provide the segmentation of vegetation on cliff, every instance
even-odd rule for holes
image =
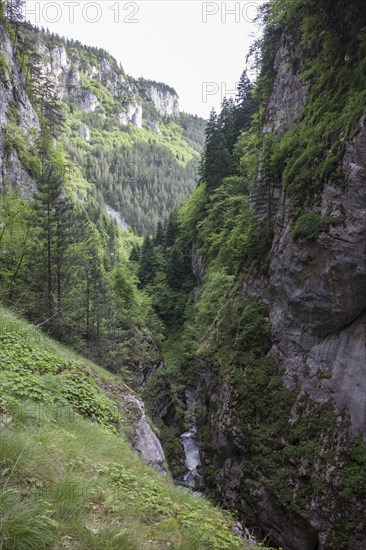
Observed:
[[[319,236],[344,223],[344,212],[319,214],[320,199],[326,182],[342,188],[347,184],[341,164],[347,143],[359,128],[365,105],[364,62],[366,15],[361,2],[322,2],[277,0],[266,5],[263,11],[264,35],[253,51],[260,72],[255,86],[247,84],[243,111],[239,95],[236,103],[225,100],[220,114],[212,113],[207,127],[205,151],[201,165],[201,184],[178,212],[175,241],[156,242],[152,255],[159,256],[162,246],[167,263],[158,265],[156,277],[144,286],[152,298],[156,311],[167,326],[168,337],[165,353],[165,400],[169,400],[175,384],[183,382],[199,386],[201,408],[197,415],[205,481],[215,497],[242,512],[253,525],[261,525],[262,508],[269,502],[303,532],[305,548],[315,548],[319,542],[314,519],[317,509],[322,515],[322,548],[347,548],[350,540],[364,540],[363,511],[366,481],[363,470],[366,448],[362,438],[350,439],[348,412],[338,410],[329,394],[322,402],[301,391],[300,371],[296,382],[285,385],[278,357],[267,355],[272,346],[269,314],[270,256],[280,208],[279,196],[285,197],[290,214],[291,239],[314,246]],[[283,111],[284,119],[276,120],[270,110],[278,70],[290,71],[301,97]],[[280,48],[288,66],[275,69],[277,52]],[[273,540],[296,549],[296,541],[285,540],[276,532]],[[319,379],[333,376],[319,367]],[[176,425],[166,418],[169,429],[176,434]],[[150,400],[149,385],[155,385],[154,374],[145,392]],[[262,523],[264,531],[271,529],[266,522]],[[192,249],[194,280],[190,262]],[[171,263],[176,270],[171,278]]]

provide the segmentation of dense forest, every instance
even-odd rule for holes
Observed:
[[[133,231],[121,229],[107,214],[106,206],[113,207],[137,233],[151,232],[193,189],[197,182],[198,154],[204,139],[204,120],[179,112],[174,118],[160,114],[148,98],[138,95],[149,86],[155,85],[158,93],[176,93],[171,88],[148,81],[133,81],[105,51],[86,47],[75,41],[64,41],[59,37],[33,28],[22,21],[22,2],[9,2],[7,6],[8,21],[2,16],[2,21],[11,41],[3,34],[4,50],[1,54],[1,76],[5,92],[3,142],[1,212],[2,228],[0,238],[2,253],[0,283],[1,302],[24,314],[38,326],[87,355],[96,358],[112,370],[124,363],[138,365],[160,359],[157,346],[162,339],[162,325],[152,308],[150,296],[138,288],[135,268],[127,261],[131,247],[140,240]],[[137,127],[132,119],[122,128],[117,119],[132,102],[141,102],[144,108],[144,127]],[[22,110],[15,98],[25,92],[12,86],[15,77],[32,101]],[[74,78],[85,84],[81,100]],[[94,100],[100,104],[94,112],[85,102]],[[9,49],[14,51],[19,68],[9,58]],[[94,80],[86,75],[95,73],[101,68]]]
[[[96,383],[111,398],[116,384],[126,382],[140,397],[154,423],[172,476],[183,485],[188,462],[182,435],[192,428],[200,454],[196,486],[215,502],[233,511],[257,539],[285,550],[351,550],[366,546],[364,513],[366,505],[365,378],[365,282],[366,11],[361,0],[271,0],[263,5],[260,15],[263,33],[249,52],[258,76],[252,83],[243,69],[235,98],[224,98],[219,113],[212,110],[208,122],[178,111],[176,91],[164,84],[130,77],[106,52],[33,29],[21,20],[22,1],[0,2],[1,167],[0,236],[0,295],[7,327],[14,312],[68,347],[108,369]],[[109,403],[102,399],[78,363],[70,366],[22,341],[12,356],[13,339],[7,334],[3,342],[5,373],[2,381],[16,399],[0,402],[5,415],[25,397],[40,402],[71,402],[78,412],[114,431],[120,428]],[[189,517],[154,490],[143,474],[113,470],[107,474],[133,492],[142,476],[148,487],[141,493],[161,511],[166,532],[159,522],[157,547],[188,548],[243,548],[256,542],[240,525],[235,529],[247,542],[235,538],[223,519],[212,518],[214,541],[197,532],[192,539],[174,531],[200,522],[203,512]],[[107,206],[118,212],[132,229],[123,228],[107,215]],[[47,376],[72,376],[72,383],[38,380],[44,369]],[[32,369],[33,382],[20,383],[19,365]],[[86,538],[71,548],[89,548]],[[49,373],[50,360],[58,367]],[[128,537],[121,547],[129,549]]]
[[[163,84],[130,77],[106,51],[81,45],[78,41],[65,40],[58,36],[32,27],[21,21],[21,16],[17,29],[17,56],[29,96],[34,104],[39,103],[41,96],[50,104],[57,99],[64,121],[62,132],[62,141],[67,160],[73,171],[78,170],[91,185],[101,208],[107,203],[115,208],[139,235],[154,232],[158,222],[179,206],[193,190],[197,182],[197,168],[204,138],[205,120],[180,112],[177,105],[178,97],[173,89]],[[13,140],[17,141],[16,128],[8,126],[8,132],[13,131]],[[26,167],[32,176],[36,167],[31,165]],[[159,97],[155,105],[151,94]],[[79,180],[78,193],[82,184]]]

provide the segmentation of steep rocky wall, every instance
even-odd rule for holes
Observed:
[[[366,126],[364,118],[357,133],[348,145],[343,162],[343,169],[348,185],[343,189],[330,184],[325,187],[319,209],[321,214],[329,212],[336,216],[342,214],[344,222],[320,234],[316,242],[308,243],[293,240],[286,197],[284,197],[271,256],[270,280],[273,299],[271,313],[274,346],[273,350],[285,368],[287,384],[294,384],[294,376],[301,378],[302,392],[308,392],[316,401],[333,397],[340,409],[346,406],[350,415],[352,433],[366,435],[366,254]],[[319,380],[320,373],[329,375],[328,380]]]
[[[100,100],[94,91],[90,89],[85,82],[85,77],[99,82],[112,95],[114,100],[121,103],[118,114],[120,126],[127,126],[129,121],[139,128],[143,128],[143,121],[156,122],[150,120],[151,115],[144,112],[143,101],[148,102],[155,111],[155,117],[179,117],[179,101],[178,96],[166,86],[152,83],[147,86],[141,85],[139,81],[135,81],[126,75],[121,67],[118,67],[116,62],[106,54],[97,60],[89,53],[89,63],[85,64],[83,60],[79,58],[75,52],[60,41],[56,46],[52,42],[48,45],[40,42],[38,48],[43,58],[44,72],[52,76],[57,88],[60,99],[69,102],[75,101],[81,111],[88,112],[96,112],[100,107]]]
[[[166,90],[162,90],[154,86],[150,86],[147,91],[147,95],[149,96],[157,111],[161,116],[168,117],[175,117],[179,115],[179,101],[178,96],[173,94]]]
[[[287,550],[350,549],[366,547],[366,526],[363,518],[366,501],[363,486],[347,493],[349,440],[355,436],[366,436],[366,125],[364,117],[347,145],[341,166],[346,183],[343,187],[330,181],[325,185],[319,202],[307,206],[307,210],[340,221],[322,228],[313,241],[293,238],[293,221],[290,196],[282,190],[270,257],[269,274],[244,275],[240,295],[242,301],[259,300],[268,306],[271,343],[266,367],[257,364],[257,374],[248,367],[240,377],[257,379],[253,394],[243,397],[233,383],[233,373],[211,354],[212,339],[208,339],[197,365],[201,411],[200,431],[203,472],[207,486],[219,501],[239,512],[244,522]],[[268,104],[264,134],[281,135],[295,126],[309,97],[309,87],[294,70],[290,40],[283,39],[277,54],[275,66],[276,76]],[[277,377],[281,373],[281,385],[265,384],[265,377]],[[261,433],[262,441],[253,440],[252,433]],[[279,423],[283,423],[282,433],[276,434]]]
[[[32,179],[24,169],[15,150],[7,150],[5,142],[5,137],[7,125],[11,120],[11,111],[12,107],[17,109],[17,121],[12,121],[15,127],[20,129],[25,139],[30,143],[34,137],[33,131],[36,135],[40,128],[37,115],[29,99],[25,90],[23,78],[15,59],[12,45],[4,29],[0,28],[0,55],[4,61],[5,68],[2,75],[0,75],[0,189],[4,184],[9,183],[21,186],[24,193],[30,193],[34,187],[34,183]]]

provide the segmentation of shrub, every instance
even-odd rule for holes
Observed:
[[[9,72],[9,69],[4,53],[0,53],[0,80],[6,78]]]
[[[303,239],[308,241],[312,241],[316,239],[318,235],[322,228],[322,217],[320,214],[313,212],[307,212],[300,217],[295,224],[292,233],[292,238],[295,240],[299,239]]]

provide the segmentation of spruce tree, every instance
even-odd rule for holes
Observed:
[[[138,273],[138,277],[142,286],[145,286],[153,282],[156,274],[157,268],[157,260],[154,246],[152,238],[149,236],[144,239],[141,251],[140,263]]]
[[[232,164],[224,133],[222,129],[214,108],[210,114],[210,116],[206,130],[206,138],[204,154],[202,159],[200,172],[201,180],[206,183],[207,190],[210,194],[221,182],[223,178],[227,177],[230,173]]]
[[[8,20],[12,26],[15,32],[14,40],[13,45],[13,50],[16,54],[18,43],[21,23],[24,21],[24,10],[25,0],[7,0],[5,3],[5,14]]]
[[[218,118],[218,123],[224,136],[227,147],[231,154],[237,139],[237,134],[235,130],[236,107],[233,99],[225,97],[222,102],[221,106],[221,110],[220,114]]]
[[[248,130],[251,124],[251,119],[257,107],[257,103],[253,97],[253,87],[247,75],[247,71],[245,69],[241,76],[237,87],[236,106],[233,128],[233,137],[237,139],[241,131],[245,131]]]
[[[165,247],[170,247],[174,244],[179,232],[179,228],[178,223],[177,214],[178,213],[174,212],[169,216],[167,223],[165,231]]]
[[[42,316],[47,320],[47,324],[54,333],[56,325],[57,307],[61,300],[61,267],[64,248],[64,233],[66,229],[65,216],[66,210],[63,195],[63,183],[64,173],[63,166],[54,161],[44,163],[42,175],[39,179],[34,197],[35,224],[37,232],[37,247],[40,253],[38,265],[38,282],[41,286],[40,293],[45,299],[39,302],[39,309]]]
[[[141,252],[140,247],[136,244],[134,244],[130,253],[129,257],[129,261],[138,263],[140,262]]]
[[[155,236],[154,242],[156,246],[163,245],[165,240],[164,227],[161,221],[159,219]]]
[[[247,71],[244,70],[239,80],[237,87],[236,104],[240,107],[244,106],[251,98],[251,93],[253,87],[247,75]]]

